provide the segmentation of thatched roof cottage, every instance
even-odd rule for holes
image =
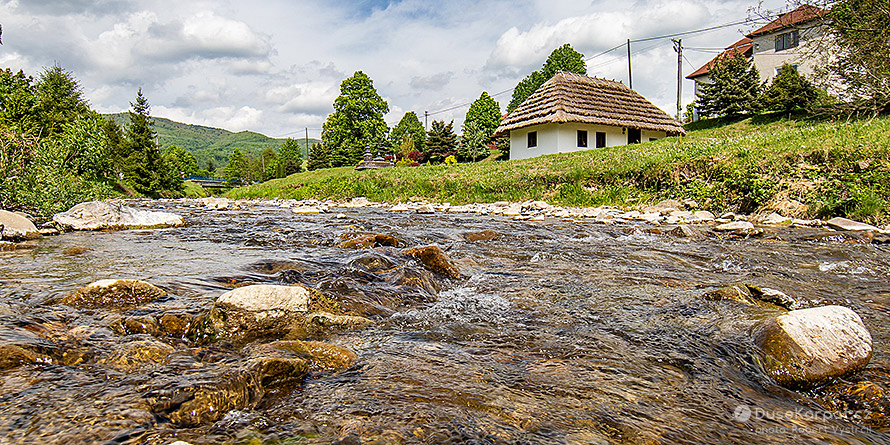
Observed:
[[[505,117],[496,131],[496,135],[510,135],[511,146],[510,159],[523,159],[548,154],[638,143],[686,133],[678,122],[636,92],[621,83],[567,72],[559,72],[546,82],[515,110]]]

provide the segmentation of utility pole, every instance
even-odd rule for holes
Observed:
[[[628,70],[629,88],[633,90],[632,77],[631,54],[631,40],[627,38],[627,50],[628,66]]]
[[[425,118],[425,130],[429,131],[428,130],[428,120],[429,112],[427,111],[424,112]]]
[[[682,49],[683,51],[682,43],[682,39],[671,39],[674,44],[674,49],[678,54],[678,72],[677,95],[677,120],[682,122],[681,118],[682,108],[682,71]]]
[[[305,130],[305,145],[307,154],[307,158],[308,158],[309,148],[308,128],[309,127],[306,127]]]

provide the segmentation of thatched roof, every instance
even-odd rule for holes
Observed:
[[[515,110],[505,117],[496,131],[496,135],[502,135],[511,131],[535,125],[554,123],[575,123],[594,124],[660,131],[664,131],[670,136],[685,134],[685,131],[678,122],[636,92],[619,82],[612,81],[561,71],[541,86]]]

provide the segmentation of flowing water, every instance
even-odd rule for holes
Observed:
[[[373,209],[343,209],[346,219],[331,214],[295,215],[286,209],[258,204],[245,209],[205,211],[174,202],[140,204],[184,215],[189,225],[182,228],[66,234],[41,240],[35,249],[0,254],[0,343],[40,352],[45,359],[0,371],[0,443],[170,443],[178,439],[196,443],[767,443],[778,442],[888,443],[890,429],[882,418],[867,420],[859,413],[825,411],[820,391],[794,392],[775,385],[761,370],[748,330],[754,322],[777,311],[738,303],[703,300],[702,294],[724,284],[747,283],[781,290],[811,306],[841,303],[859,313],[873,335],[875,352],[867,371],[882,376],[888,366],[890,288],[888,247],[817,236],[816,229],[783,229],[749,240],[722,239],[704,229],[704,239],[677,238],[645,225],[608,225],[560,220],[521,222],[505,218],[462,214],[416,215]],[[243,344],[196,345],[181,339],[158,337],[177,350],[161,363],[123,371],[102,362],[136,337],[113,329],[119,317],[205,311],[235,283],[303,283],[374,320],[372,327],[320,336],[320,340],[350,348],[359,356],[353,367],[335,372],[312,372],[300,384],[268,389],[256,405],[230,411],[218,420],[195,426],[177,426],[151,410],[144,400],[158,381],[175,382],[196,369],[208,372],[243,361]],[[392,248],[354,250],[337,247],[340,234],[357,231],[391,234],[408,247],[437,244],[461,267],[462,279],[434,275],[427,286],[400,286],[391,275],[420,276],[423,267],[405,260]],[[57,301],[94,280],[106,278],[142,279],[166,289],[169,297],[129,311],[71,309]],[[467,242],[466,233],[495,230],[495,239]],[[65,366],[63,358],[80,351],[83,358]]]

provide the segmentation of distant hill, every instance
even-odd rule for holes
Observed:
[[[257,157],[266,147],[272,147],[277,153],[285,139],[275,139],[255,132],[245,131],[235,133],[222,129],[198,125],[186,124],[159,117],[152,117],[162,151],[172,145],[176,145],[188,151],[194,155],[200,168],[207,168],[208,161],[212,159],[216,168],[220,168],[226,165],[231,154],[236,148]],[[123,127],[129,124],[129,117],[127,112],[104,115]],[[307,149],[304,138],[295,138],[300,146],[305,160],[307,153]],[[316,139],[309,138],[309,145],[320,142]]]

